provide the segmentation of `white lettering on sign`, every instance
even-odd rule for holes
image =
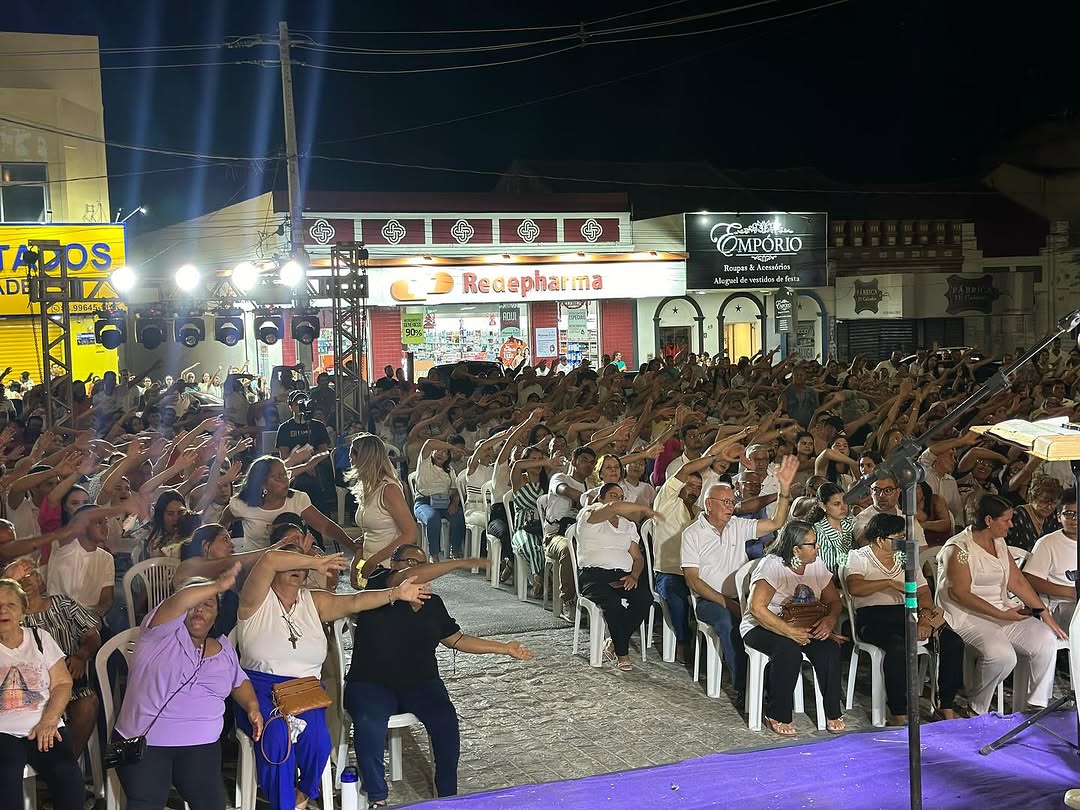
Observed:
[[[509,277],[499,276],[490,279],[471,272],[462,272],[462,293],[467,294],[480,294],[508,292],[518,294],[524,299],[533,289],[540,292],[573,290],[576,291],[599,291],[603,289],[603,276],[596,274],[563,275],[557,276],[541,274],[538,269],[532,276]]]
[[[728,257],[749,257],[762,262],[767,262],[780,256],[795,256],[803,247],[802,239],[791,230],[772,220],[759,220],[744,228],[740,223],[718,223],[711,229],[709,237],[721,254]]]

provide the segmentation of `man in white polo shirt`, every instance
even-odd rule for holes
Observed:
[[[882,476],[874,481],[870,488],[872,504],[857,515],[853,532],[854,538],[854,547],[860,547],[865,545],[865,533],[866,527],[873,516],[883,513],[904,516],[898,504],[900,499],[901,491],[896,480],[892,477]],[[927,548],[924,530],[916,520],[914,524],[916,542],[921,551]]]
[[[741,615],[734,578],[737,571],[748,561],[747,546],[758,538],[780,528],[786,520],[790,503],[790,487],[798,469],[798,461],[792,456],[787,456],[776,473],[780,486],[775,517],[763,520],[735,517],[736,498],[732,487],[725,483],[714,484],[705,495],[706,510],[682,532],[681,565],[688,586],[697,596],[697,618],[711,625],[719,638],[723,658],[732,675],[733,685],[738,692],[744,689],[745,668],[742,653],[742,642],[738,632]]]

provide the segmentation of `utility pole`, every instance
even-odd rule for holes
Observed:
[[[304,248],[301,192],[290,55],[290,44],[287,22],[281,21],[279,25],[279,46],[283,99],[289,206],[291,256],[304,270],[297,286],[294,301],[295,311],[306,310],[310,304],[307,276],[309,258]],[[313,346],[297,342],[297,359],[313,377]],[[283,339],[291,339],[290,335],[283,335]],[[314,378],[309,383],[314,385]]]

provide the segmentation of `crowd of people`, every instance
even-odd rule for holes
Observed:
[[[165,377],[111,372],[92,384],[54,380],[57,400],[70,384],[78,407],[61,427],[45,428],[52,398],[32,385],[0,431],[0,691],[0,795],[18,796],[26,764],[47,784],[56,810],[85,807],[79,758],[100,729],[100,693],[112,687],[90,677],[100,645],[131,627],[140,627],[110,745],[125,750],[116,768],[131,810],[161,809],[171,786],[193,808],[223,808],[222,740],[244,735],[254,743],[258,787],[274,810],[300,807],[318,797],[342,712],[348,717],[362,787],[373,807],[389,800],[382,752],[390,716],[411,711],[430,732],[438,795],[456,794],[460,736],[457,713],[440,675],[435,649],[532,659],[527,646],[469,636],[429,583],[452,572],[494,568],[491,579],[540,598],[550,584],[565,619],[574,620],[579,596],[599,606],[608,634],[604,657],[618,673],[634,670],[629,648],[657,595],[680,662],[689,662],[698,622],[712,629],[740,708],[750,647],[769,659],[764,722],[777,736],[795,736],[793,693],[805,655],[815,670],[829,733],[844,732],[840,660],[853,636],[882,648],[889,723],[905,723],[904,647],[902,491],[894,478],[876,477],[866,499],[849,506],[848,491],[906,437],[930,427],[972,390],[992,360],[970,351],[921,351],[907,364],[900,351],[878,364],[858,356],[847,366],[767,352],[737,361],[682,352],[627,370],[621,358],[500,368],[462,363],[432,370],[414,384],[390,366],[365,394],[367,425],[333,426],[335,388],[325,374],[310,387],[297,368],[276,368],[268,391],[242,369]],[[1080,351],[1053,346],[956,432],[939,436],[920,460],[926,473],[916,497],[917,539],[929,575],[918,579],[919,635],[939,653],[934,718],[983,713],[1007,676],[1028,706],[1046,706],[1076,600],[1076,494],[1069,464],[1045,463],[966,428],[1005,419],[1074,415],[1072,392],[1080,383]],[[173,594],[158,603],[144,586],[128,601],[117,597],[123,575],[135,562],[176,559]],[[329,696],[284,719],[275,710],[281,693],[319,678]],[[352,632],[352,661],[335,674],[330,644]],[[345,486],[355,527],[339,525],[338,496]],[[466,556],[466,537],[481,536],[480,556]]]

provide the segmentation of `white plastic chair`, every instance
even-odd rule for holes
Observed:
[[[449,523],[444,517],[441,521],[440,548],[440,554],[444,560],[449,559],[450,555],[450,546]],[[418,526],[420,541],[425,553],[428,553],[430,548],[428,541],[426,524],[416,518],[414,513],[414,518]],[[414,502],[416,498],[416,481],[418,473],[415,471],[408,474],[408,483]]]
[[[501,540],[488,532],[487,538],[490,584],[492,588],[499,588],[500,584],[501,552]],[[492,508],[494,504],[494,481],[487,481],[481,487],[481,493],[485,506],[485,510],[490,519]]]
[[[765,667],[768,663],[768,656],[748,645],[744,645],[748,658],[746,702],[749,729],[755,731],[760,731],[762,727]],[[744,564],[736,574],[736,583],[740,605],[745,616],[749,608],[750,578],[759,560],[755,559]],[[817,726],[820,731],[826,729],[826,721],[822,696],[815,671],[813,674],[817,716]],[[805,713],[804,705],[802,672],[799,673],[794,692],[794,712]],[[804,661],[809,661],[804,654]]]
[[[649,620],[648,645],[652,647],[655,607],[659,606],[662,618],[662,661],[669,663],[675,662],[677,640],[674,628],[667,605],[657,592],[655,582],[655,573],[653,569],[652,552],[652,539],[654,528],[654,520],[650,517],[642,523],[641,530],[642,544],[647,568],[645,572],[654,601],[654,606],[650,609]]]
[[[527,558],[514,551],[514,574],[516,591],[519,601],[528,601],[529,568]],[[509,491],[503,495],[502,501],[506,514],[508,527],[512,545],[512,539],[515,532],[513,504],[513,492]]]
[[[1007,546],[1007,549],[1010,555],[1015,562],[1018,568],[1023,568],[1031,552],[1027,550],[1014,546]]]
[[[254,744],[249,736],[237,727],[236,736],[239,747],[237,774],[237,793],[240,808],[256,808],[257,787]],[[329,756],[321,778],[320,791],[320,799],[323,810],[334,810],[334,780],[331,768],[331,759]]]
[[[721,691],[720,684],[722,672],[722,657],[719,637],[713,627],[706,622],[696,618],[696,612],[698,599],[697,594],[690,592],[690,609],[696,620],[696,627],[693,672],[692,678],[695,685],[699,682],[701,646],[702,637],[706,643],[706,695],[711,698],[719,698]]]
[[[851,629],[853,648],[850,660],[847,686],[846,709],[851,710],[853,705],[859,653],[865,653],[869,656],[871,664],[871,718],[873,727],[881,727],[885,726],[886,702],[883,665],[885,651],[881,648],[863,641],[857,635],[854,604],[847,587],[847,567],[841,566],[838,571],[838,575]],[[921,641],[918,645],[920,684],[925,680],[928,663],[931,676],[931,702],[935,703],[937,662],[936,656],[929,648],[927,642]]]
[[[552,610],[557,617],[561,611],[561,594],[554,583],[555,561],[545,554],[544,563],[541,605],[546,608],[549,591],[549,582],[551,583],[550,590],[552,597]],[[537,512],[543,527],[550,494],[544,493],[537,498]]]
[[[479,526],[466,522],[466,530],[468,537],[468,556],[472,558],[478,558],[480,554],[481,540],[485,530]],[[459,473],[455,480],[463,515],[467,514],[465,507],[467,501],[467,469]],[[479,568],[473,567],[470,572],[474,574],[479,573]]]
[[[120,653],[129,667],[134,654],[136,642],[141,634],[141,628],[136,627],[120,632],[103,644],[96,654],[94,665],[95,673],[100,690],[103,714],[105,721],[105,739],[111,741],[117,708],[115,701],[119,696],[114,694],[108,671],[108,662],[114,653]],[[106,774],[104,789],[107,810],[117,810],[124,805],[124,795],[115,769],[110,769]]]
[[[351,717],[344,709],[344,678],[348,670],[349,663],[346,659],[344,642],[346,632],[353,632],[352,623],[346,624],[346,618],[334,622],[334,654],[338,656],[338,666],[342,679],[340,686],[341,706],[341,731],[337,744],[335,776],[333,783],[339,790],[341,786],[341,774],[347,765],[352,725]],[[420,721],[413,713],[403,713],[390,716],[388,723],[388,744],[390,755],[390,781],[401,781],[403,774],[403,735],[405,730],[414,725],[421,725]],[[361,807],[366,806],[366,798],[358,782],[358,790],[362,798]],[[242,809],[249,806],[245,804],[241,804]],[[432,750],[432,762],[434,762],[434,755]]]
[[[592,667],[598,668],[603,666],[603,648],[607,633],[607,626],[601,608],[591,600],[582,595],[579,582],[575,530],[573,525],[567,529],[566,537],[570,555],[570,560],[574,578],[575,590],[579,595],[576,601],[572,653],[576,657],[579,644],[580,627],[582,614],[587,612],[589,620],[589,660]],[[647,635],[650,626],[647,619],[640,626],[642,658],[645,662],[647,653]]]
[[[23,791],[23,804],[24,810],[37,810],[37,797],[36,772],[28,765],[24,766]]]
[[[129,627],[133,628],[138,627],[140,621],[137,617],[132,585],[135,578],[139,577],[143,582],[147,598],[147,614],[172,594],[174,577],[180,563],[178,559],[160,557],[145,560],[134,565],[123,576],[122,587],[127,608]]]

